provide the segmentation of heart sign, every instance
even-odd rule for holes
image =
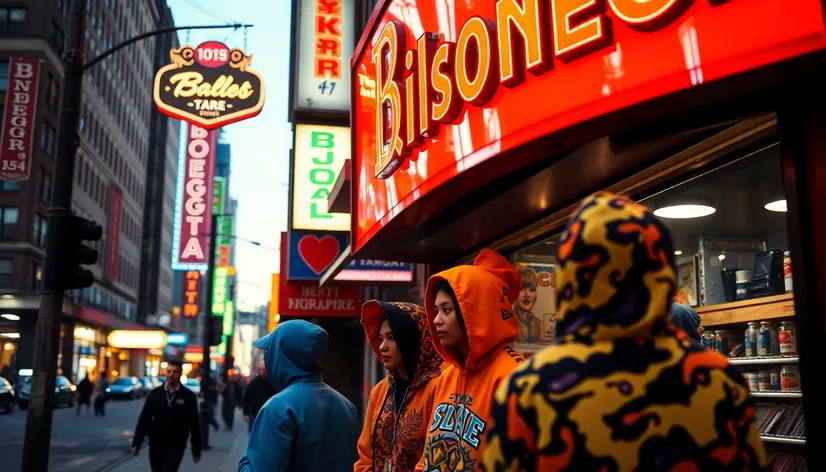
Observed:
[[[327,235],[320,238],[314,235],[305,235],[298,241],[298,247],[299,255],[307,266],[317,275],[321,275],[334,262],[340,251],[340,244],[333,236]]]

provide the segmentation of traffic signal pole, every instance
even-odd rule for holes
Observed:
[[[71,5],[67,41],[67,51],[63,59],[63,82],[58,115],[59,119],[56,146],[57,153],[53,171],[53,188],[47,222],[46,256],[44,262],[39,316],[37,320],[34,347],[34,362],[23,449],[22,472],[44,472],[48,471],[51,432],[53,413],[52,402],[55,385],[64,294],[60,287],[59,278],[64,275],[59,273],[59,267],[66,267],[61,259],[69,256],[61,250],[66,217],[70,215],[73,185],[73,175],[75,152],[78,145],[77,130],[83,73],[83,33],[86,0],[74,0]]]
[[[207,294],[203,316],[204,320],[203,339],[202,338],[203,353],[201,387],[204,396],[200,406],[200,428],[202,444],[202,449],[209,449],[209,431],[210,423],[213,418],[210,402],[210,390],[211,386],[210,371],[210,349],[213,335],[211,317],[212,319],[213,291],[218,223],[218,215],[214,213],[211,217],[211,224],[209,250],[209,259],[207,273],[207,282],[206,286]]]

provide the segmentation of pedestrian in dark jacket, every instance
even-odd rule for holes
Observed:
[[[94,387],[87,374],[77,386],[77,405],[76,416],[79,416],[81,411],[82,406],[85,406],[88,412],[90,407],[92,394],[94,389]]]
[[[232,430],[234,419],[235,409],[239,407],[243,399],[243,393],[235,375],[231,372],[227,372],[223,377],[223,381],[221,387],[221,409],[223,422],[227,431]]]
[[[201,440],[198,419],[198,403],[196,395],[180,383],[182,371],[182,362],[176,360],[168,361],[165,385],[152,390],[147,398],[137,424],[132,444],[132,454],[138,456],[144,437],[149,437],[149,460],[153,472],[177,472],[185,451],[187,438],[191,436],[192,455],[195,463],[199,461],[201,453]]]
[[[261,359],[258,369],[258,374],[248,385],[244,394],[243,409],[244,420],[247,421],[249,430],[251,433],[253,424],[258,413],[269,398],[275,395],[275,391],[267,376],[265,362]]]

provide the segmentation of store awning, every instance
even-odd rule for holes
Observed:
[[[339,173],[330,192],[328,199],[328,213],[350,213],[351,205],[351,159],[347,159],[344,164],[342,169]]]
[[[319,286],[323,287],[329,282],[333,281],[340,271],[349,265],[353,259],[349,245],[344,250],[338,258],[334,261],[330,267],[321,277],[319,281]]]

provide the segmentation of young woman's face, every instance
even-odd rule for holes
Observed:
[[[437,330],[436,334],[442,346],[447,347],[457,347],[467,343],[467,338],[462,326],[459,318],[456,313],[456,307],[451,296],[447,293],[443,291],[439,291],[436,295],[434,305],[434,310],[436,314],[434,321]]]
[[[403,373],[404,367],[401,355],[387,320],[384,320],[380,327],[378,338],[380,343],[379,350],[384,368],[391,372]]]
[[[521,287],[520,295],[518,300],[518,304],[521,309],[525,311],[531,311],[537,299],[537,286],[529,282],[527,283],[523,280]]]

